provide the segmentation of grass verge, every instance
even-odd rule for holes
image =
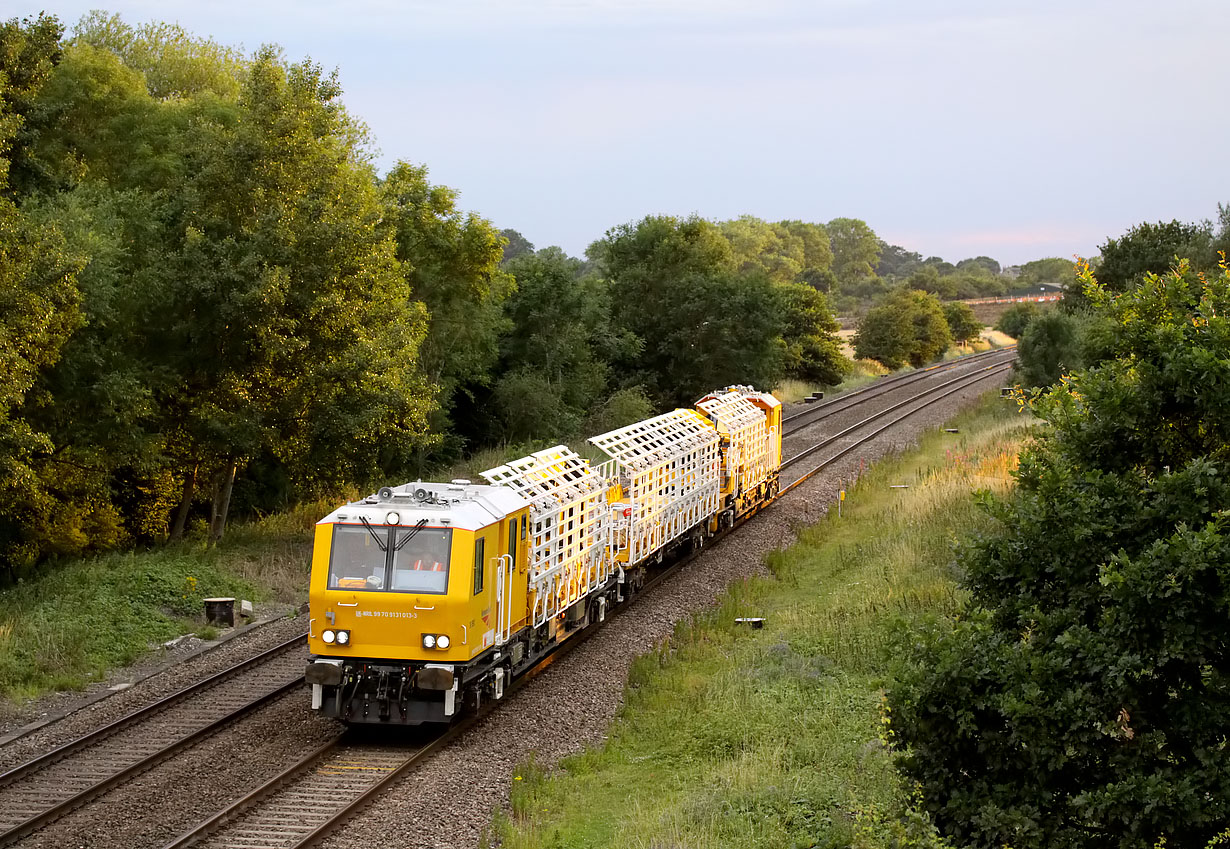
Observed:
[[[312,503],[256,522],[234,524],[222,546],[210,548],[193,541],[150,552],[115,553],[61,564],[0,591],[0,697],[16,701],[56,690],[79,689],[115,668],[132,663],[166,640],[195,631],[207,639],[217,634],[204,623],[203,599],[215,596],[296,602],[306,596],[312,523],[331,508]]]
[[[495,833],[504,849],[734,847],[745,848],[937,845],[925,820],[913,812],[879,734],[882,691],[892,647],[913,621],[953,611],[961,598],[953,576],[952,544],[986,521],[971,499],[972,489],[1006,489],[1028,421],[1011,406],[990,399],[954,423],[961,433],[928,435],[917,452],[875,465],[852,490],[842,510],[801,533],[797,545],[768,557],[773,577],[746,581],[729,589],[719,606],[678,627],[672,640],[634,663],[622,709],[604,745],[568,759],[550,776],[528,762],[519,771],[511,793],[512,816],[497,815]],[[749,630],[734,623],[739,616],[766,616],[764,630]]]

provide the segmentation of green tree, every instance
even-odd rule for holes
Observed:
[[[919,253],[907,250],[900,246],[888,244],[880,239],[880,257],[876,269],[876,274],[881,277],[897,280],[906,278],[922,265],[922,257]]]
[[[1009,500],[984,502],[997,524],[960,557],[971,600],[960,616],[912,640],[912,656],[889,695],[892,723],[906,776],[920,785],[925,806],[940,829],[963,846],[1106,847],[1205,846],[1230,823],[1230,767],[1224,718],[1230,710],[1230,545],[1224,507],[1230,497],[1230,418],[1226,401],[1230,388],[1230,273],[1204,277],[1185,264],[1116,298],[1101,286],[1088,289],[1110,332],[1107,360],[1072,375],[1034,405],[1050,426],[1021,457],[1017,487]]]
[[[983,256],[978,257],[963,259],[956,264],[957,270],[981,271],[987,274],[994,275],[1000,274],[1002,269],[999,262],[991,257]]]
[[[972,309],[969,305],[961,302],[951,302],[943,305],[943,312],[952,338],[963,345],[972,338],[976,338],[981,334],[983,327],[982,323],[976,318]]]
[[[1145,274],[1162,274],[1172,267],[1179,258],[1187,258],[1202,268],[1212,267],[1213,263],[1210,247],[1212,236],[1211,227],[1208,223],[1192,224],[1172,220],[1171,222],[1143,223],[1135,226],[1118,239],[1109,239],[1099,248],[1101,260],[1097,267],[1098,281],[1111,291],[1123,291],[1140,281]]]
[[[541,438],[558,440],[580,435],[583,420],[608,394],[610,361],[636,354],[634,337],[616,332],[610,324],[610,300],[607,285],[597,277],[580,275],[582,261],[566,256],[559,248],[548,248],[536,253],[523,254],[504,265],[516,281],[516,291],[505,304],[508,328],[501,342],[501,376],[495,381],[494,396],[504,439],[515,442]]]
[[[36,19],[11,19],[0,24],[0,73],[4,74],[0,86],[0,157],[3,161],[3,172],[0,176],[4,197],[22,197],[28,195],[41,181],[41,171],[29,156],[36,144],[41,126],[38,103],[39,94],[62,56],[61,42],[63,27],[55,16],[40,14]]]
[[[774,285],[762,274],[739,274],[734,268],[730,245],[716,225],[694,216],[686,219],[650,216],[639,222],[618,226],[590,247],[589,254],[610,284],[615,326],[640,340],[640,354],[619,363],[625,386],[643,385],[658,405],[689,403],[702,393],[729,383],[750,383],[768,388],[781,377],[783,357],[781,299]]]
[[[1034,387],[1050,386],[1059,382],[1064,375],[1085,365],[1085,357],[1083,347],[1086,318],[1057,311],[1046,311],[1031,320],[1018,340],[1018,361],[1016,367],[1021,381],[1025,386]]]
[[[906,284],[909,288],[933,294],[938,298],[943,299],[951,298],[957,295],[955,281],[951,275],[942,277],[934,266],[924,265],[909,275]]]
[[[503,249],[503,262],[506,263],[523,255],[534,253],[536,247],[517,231],[510,229],[502,229],[499,234],[506,242]]]
[[[842,352],[840,339],[837,334],[840,328],[823,294],[807,285],[799,284],[787,284],[779,288],[783,304],[784,325],[782,335],[786,350],[785,370],[787,374],[803,380],[831,386],[840,383],[853,364]]]
[[[41,16],[37,20],[7,21],[0,28],[0,559],[10,580],[45,552],[45,540],[56,535],[50,529],[60,517],[46,477],[40,474],[40,461],[55,448],[47,434],[32,426],[25,407],[40,375],[55,364],[67,339],[80,323],[80,298],[75,279],[81,262],[68,252],[61,232],[51,223],[32,218],[15,205],[9,181],[10,157],[26,162],[30,135],[23,133],[27,114],[34,109],[35,98],[59,58],[59,26],[55,19]]]
[[[499,356],[499,338],[507,326],[502,305],[513,290],[513,278],[500,268],[505,240],[490,222],[473,213],[463,213],[456,207],[457,193],[448,187],[430,184],[426,167],[399,162],[381,182],[386,224],[391,229],[413,298],[422,304],[430,318],[428,334],[421,353],[422,369],[430,383],[437,387],[439,402],[445,416],[454,405],[457,395],[474,385],[488,384]],[[442,432],[450,428],[447,418],[438,417],[434,428]]]
[[[871,228],[862,219],[836,218],[824,225],[829,236],[833,257],[833,270],[843,290],[875,277],[875,270],[879,262],[881,242]]]
[[[1040,311],[1036,303],[1032,302],[1019,302],[1011,305],[1002,313],[994,326],[995,329],[1015,339],[1019,339],[1031,321],[1039,315]]]
[[[908,362],[917,368],[936,359],[947,349],[952,339],[942,306],[933,295],[915,290],[897,289],[890,293],[881,304],[869,310],[860,322],[854,340],[856,357],[874,359],[888,368],[896,370]]]
[[[124,66],[141,74],[151,97],[161,101],[179,98],[191,98],[208,93],[232,102],[239,97],[248,64],[239,50],[191,35],[177,24],[152,22],[134,27],[125,23],[120,17],[95,10],[84,16],[74,29],[74,42],[88,45],[117,56]]]
[[[779,284],[805,282],[823,292],[829,281],[828,277],[833,256],[827,233],[822,226],[800,221],[784,221],[771,224],[755,217],[746,215],[732,221],[720,222],[718,226],[731,245],[732,258],[736,268],[743,273],[760,272]]]

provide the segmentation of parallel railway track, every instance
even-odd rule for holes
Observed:
[[[0,847],[9,845],[130,778],[146,770],[278,696],[290,691],[302,683],[304,635],[272,648],[243,663],[201,681],[0,775]]]
[[[233,669],[202,682],[0,776],[0,846],[10,844],[222,728],[249,711],[302,684],[301,636]],[[343,733],[170,843],[165,847],[298,847],[314,845],[386,788],[476,723],[485,713],[463,720],[441,736],[404,735],[400,744],[372,744],[362,730]],[[924,372],[889,378],[784,418],[784,434],[796,436],[823,418],[944,373],[958,374],[890,406],[786,459],[781,468],[794,470],[827,448],[836,449],[782,486],[783,494],[914,413],[978,383],[999,377],[1010,366],[1001,350],[932,367]],[[567,652],[583,642],[594,629],[588,629],[510,687],[506,699]],[[658,573],[639,594],[643,594],[700,554],[693,551]],[[740,518],[735,528],[751,518],[751,514]]]

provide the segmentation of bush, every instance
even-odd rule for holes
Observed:
[[[938,358],[949,347],[951,335],[941,304],[935,296],[917,290],[899,289],[891,293],[882,304],[871,309],[859,323],[854,345],[857,358],[877,360],[889,369],[899,368],[907,362],[917,368]]]
[[[1041,312],[1034,302],[1020,302],[1012,305],[1001,314],[993,328],[1015,339],[1020,339],[1026,328]]]

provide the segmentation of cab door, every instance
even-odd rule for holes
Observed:
[[[528,521],[528,510],[523,510],[507,517],[501,524],[501,544],[502,554],[496,562],[496,645],[501,646],[508,642],[512,634],[524,623],[527,598],[527,559],[526,532]]]

